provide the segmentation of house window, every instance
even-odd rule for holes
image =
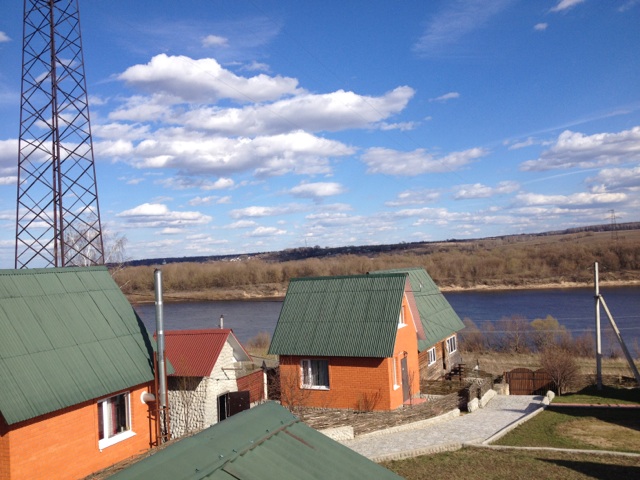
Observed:
[[[456,341],[456,337],[455,336],[451,336],[453,337],[450,337],[446,340],[448,353],[452,353],[456,351],[457,349]]]
[[[433,347],[428,350],[428,364],[429,366],[435,363],[437,358],[436,355],[436,349],[437,348]]]
[[[329,389],[328,360],[309,359],[305,359],[301,361],[302,376],[302,384],[303,388],[322,389]]]
[[[406,326],[404,314],[404,305],[402,305],[400,311],[398,324],[398,328],[400,328]]]
[[[99,440],[99,448],[102,449],[135,435],[131,430],[130,399],[129,393],[122,393],[98,402],[98,418]]]

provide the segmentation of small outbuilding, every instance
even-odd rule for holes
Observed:
[[[264,383],[262,369],[256,369],[251,358],[230,329],[205,329],[203,330],[173,330],[165,331],[165,347],[166,355],[175,369],[168,379],[168,391],[171,419],[171,429],[172,439],[200,430],[250,407],[250,403],[263,399]]]

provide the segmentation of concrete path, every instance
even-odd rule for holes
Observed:
[[[481,443],[530,414],[542,407],[543,396],[511,396],[497,395],[486,406],[472,413],[439,422],[420,429],[411,430],[377,435],[366,435],[342,442],[346,446],[367,457],[377,462],[411,457],[424,454],[458,449],[464,443]]]

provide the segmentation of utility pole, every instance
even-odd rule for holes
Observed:
[[[78,0],[24,0],[22,77],[18,168],[16,223],[15,268],[81,266],[104,264],[104,251],[98,199],[79,17]]]

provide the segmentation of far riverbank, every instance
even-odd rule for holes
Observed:
[[[163,301],[172,303],[206,301],[283,301],[286,294],[286,286],[269,284],[265,286],[249,286],[245,289],[215,289],[192,291],[181,291],[171,290],[163,292]],[[535,283],[519,285],[477,285],[470,287],[451,285],[439,286],[442,293],[450,292],[498,291],[526,290],[549,290],[562,289],[593,288],[593,283],[581,282],[559,282],[557,283]],[[151,303],[155,302],[154,292],[125,294],[130,303],[137,304]],[[640,285],[640,280],[635,280],[614,281],[600,281],[600,288],[634,286]]]

